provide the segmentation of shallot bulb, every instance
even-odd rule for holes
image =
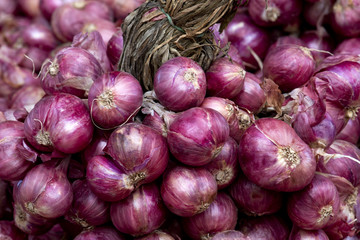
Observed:
[[[327,111],[336,121],[336,134],[340,132],[345,125],[348,119],[354,119],[357,115],[357,109],[359,108],[360,90],[359,92],[360,84],[357,80],[360,75],[359,73],[360,65],[360,57],[355,55],[345,54],[340,54],[338,55],[330,56],[324,59],[319,66],[313,78],[317,90],[320,96],[326,100],[328,106],[326,107]]]
[[[238,155],[237,148],[238,150],[238,145],[235,140],[230,137],[225,143],[221,151],[218,156],[213,159],[210,163],[204,166],[204,168],[211,172],[215,178],[219,189],[223,189],[233,183],[236,178],[238,174],[239,168],[238,159]]]
[[[229,135],[229,127],[225,118],[218,112],[212,109],[206,108],[195,107],[180,113],[173,121],[168,128],[167,139],[170,151],[175,157],[179,161],[188,165],[195,166],[200,166],[208,163],[220,153],[223,146]]]
[[[160,66],[160,68],[156,71],[154,79],[154,91],[160,103],[170,110],[175,111],[183,111],[193,107],[198,107],[204,99],[206,92],[206,77],[204,72],[200,65],[190,58],[182,57],[177,57],[169,60]]]
[[[121,169],[116,166],[111,159],[104,156],[94,156],[88,160],[87,164],[86,173],[86,178],[90,188],[93,193],[97,196],[104,201],[112,202],[121,200],[125,198],[131,194],[131,192],[135,190],[136,184],[138,179],[137,178],[127,174]]]
[[[357,37],[360,33],[360,0],[354,0],[350,1],[346,0],[337,0],[334,4],[332,8],[331,17],[331,26],[334,31],[339,34],[346,37]]]
[[[67,3],[71,3],[76,1],[78,0],[40,0],[40,9],[42,16],[44,16],[49,22],[51,21],[51,17],[54,11],[59,7]]]
[[[110,211],[113,224],[119,231],[134,236],[138,236],[147,234],[159,228],[164,222],[166,218],[167,210],[162,202],[159,189],[155,183],[152,183],[141,186],[127,198],[118,202],[112,203]]]
[[[77,180],[72,184],[72,188],[74,193],[74,199],[70,208],[64,217],[69,221],[80,225],[84,228],[87,228],[104,224],[105,223],[110,220],[110,214],[109,210],[110,206],[109,203],[103,201],[98,198],[90,189],[88,184],[86,180]]]
[[[18,201],[25,210],[28,213],[46,218],[56,218],[65,214],[70,208],[73,198],[73,191],[70,183],[67,178],[66,173],[68,165],[69,159],[65,159],[61,160],[53,160],[45,162],[36,166],[30,170],[22,181],[18,183],[19,186]]]
[[[94,56],[98,61],[102,68],[103,72],[108,72],[112,70],[112,66],[108,57],[107,58],[106,49],[106,45],[101,35],[98,31],[93,31],[89,33],[80,33],[74,36],[74,38],[71,46],[74,47],[79,47],[85,50],[86,50]]]
[[[344,128],[336,135],[336,139],[344,140],[350,142],[356,145],[360,137],[360,116],[358,116],[354,119],[349,119]]]
[[[76,1],[72,3],[64,4],[59,7],[53,12],[51,20],[51,26],[56,37],[63,42],[72,41],[74,36],[80,32],[81,32],[85,25],[89,22],[93,20],[100,20],[102,19],[111,21],[113,17],[112,11],[109,6],[102,2],[98,1]]]
[[[284,122],[276,119],[268,118],[263,118],[258,120],[246,130],[239,144],[239,160],[241,169],[250,180],[261,187],[272,190],[289,192],[296,191],[303,189],[306,185],[310,183],[315,173],[316,163],[314,156],[310,148],[305,142],[301,140],[292,128]]]
[[[55,56],[53,60],[45,63],[41,75],[41,83],[43,88],[47,94],[64,93],[69,93],[77,96],[81,98],[87,98],[89,90],[95,80],[102,75],[103,71],[101,66],[97,59],[89,52],[79,47],[69,47],[59,51]]]
[[[283,93],[288,92],[303,85],[310,80],[310,76],[311,77],[315,70],[315,61],[312,54],[309,49],[298,45],[289,44],[285,44],[274,48],[268,53],[264,61],[264,68],[263,70],[265,78],[269,78],[275,82]]]
[[[265,104],[266,100],[266,95],[260,84],[261,84],[262,81],[255,75],[251,73],[247,72],[245,76],[243,89],[231,100],[241,108],[244,108],[254,113],[259,113]]]
[[[143,101],[143,94],[141,86],[137,79],[130,74],[125,72],[114,71],[105,73],[94,82],[89,90],[88,103],[90,110],[91,117],[96,125],[102,128],[109,129],[116,127],[130,120],[130,118],[134,117],[139,110]]]
[[[357,230],[357,216],[356,216],[358,205],[358,200],[360,199],[360,195],[358,191],[358,187],[354,187],[349,181],[341,177],[330,175],[326,175],[335,185],[338,191],[340,200],[340,205],[338,214],[331,220],[323,230],[324,230],[330,239],[343,239],[348,236],[354,236]]]
[[[224,56],[223,58],[219,58],[214,61],[206,72],[207,90],[208,95],[213,96],[221,97],[230,99],[236,96],[242,89],[244,84],[244,80],[246,72],[238,63],[234,62]]]
[[[265,189],[258,186],[254,183],[247,179],[243,174],[240,174],[234,184],[231,185],[230,190],[230,194],[241,211],[250,216],[259,216],[274,213],[280,210],[282,206],[283,200],[283,195],[281,192],[277,192]]]
[[[238,51],[243,61],[249,64],[249,68],[256,69],[258,68],[258,64],[251,51],[253,51],[263,60],[270,45],[270,39],[269,35],[266,31],[255,24],[248,15],[238,12],[229,24],[225,30],[229,40],[235,47]]]
[[[17,228],[18,228],[23,232],[27,234],[36,235],[42,234],[45,233],[51,229],[55,223],[54,219],[49,219],[31,214],[27,213],[23,207],[18,203],[14,203],[14,222]]]
[[[327,224],[335,218],[339,211],[340,203],[339,194],[334,184],[329,179],[322,175],[316,174],[310,184],[300,191],[292,193],[289,197],[287,204],[287,211],[290,218],[294,224],[301,228],[308,230],[317,230],[327,226]]]
[[[249,13],[255,23],[261,26],[280,26],[293,21],[300,15],[302,8],[302,1],[300,0],[251,0],[249,4]]]
[[[172,212],[180,216],[189,217],[202,212],[206,210],[215,199],[217,194],[217,184],[212,174],[207,170],[200,168],[193,168],[178,166],[165,173],[161,187],[161,196],[167,208]]]
[[[45,97],[38,102],[25,120],[25,124],[24,129],[27,140],[37,149],[42,151],[51,152],[55,150],[69,154],[78,152],[84,149],[91,141],[93,133],[93,127],[89,113],[87,108],[81,99],[73,95],[63,93]]]
[[[215,97],[206,97],[200,107],[213,109],[219,112],[227,121],[229,125],[230,132],[230,136],[238,142],[245,131],[255,120],[253,114],[248,111],[239,108],[234,102],[230,100],[225,98]]]
[[[109,59],[113,66],[117,66],[118,63],[123,50],[123,33],[121,29],[122,28],[118,29],[117,30],[109,40],[107,46],[107,48],[106,52]]]
[[[332,117],[326,110],[326,104],[316,90],[312,81],[304,87],[294,90],[290,93],[291,99],[287,104],[285,108],[290,109],[286,112],[291,118],[291,122],[292,126],[301,139],[307,143],[311,148],[325,148],[331,144],[334,140],[336,135],[336,128]]]
[[[165,171],[169,158],[169,154],[165,138],[159,133],[153,129],[145,125],[138,123],[129,123],[113,131],[109,138],[107,145],[104,150],[109,155],[113,158],[114,164],[125,171],[133,181],[132,185],[139,186],[140,184],[152,182],[156,179]]]
[[[352,54],[359,55],[360,53],[360,38],[349,38],[351,39],[346,39],[341,42],[341,43],[337,45],[336,49],[334,50],[334,54]]]
[[[32,168],[36,160],[38,154],[30,147],[26,141],[24,130],[24,125],[22,122],[14,121],[5,121],[0,123],[0,167],[3,171],[0,171],[0,179],[5,180],[12,181],[21,180],[25,176],[26,172]]]
[[[44,90],[39,86],[35,85],[27,85],[20,88],[13,94],[12,94],[11,98],[9,102],[10,108],[17,109],[21,108],[25,108],[28,112],[30,112],[36,103],[42,99],[42,98],[45,94]]]
[[[208,209],[203,212],[191,217],[187,217],[182,219],[182,224],[187,235],[194,239],[203,239],[212,235],[217,232],[228,230],[234,230],[237,223],[237,209],[233,201],[227,194],[220,192],[215,199],[210,205]]]

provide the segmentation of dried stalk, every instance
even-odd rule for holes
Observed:
[[[189,57],[200,64],[205,71],[218,54],[219,49],[214,40],[213,35],[209,29],[214,24],[220,22],[226,23],[235,13],[238,4],[244,4],[244,1],[228,0],[149,0],[129,15],[124,21],[122,26],[124,42],[124,48],[118,66],[119,70],[131,73],[140,81],[144,89],[149,90],[153,89],[153,77],[158,68],[165,62],[170,59],[179,56]]]

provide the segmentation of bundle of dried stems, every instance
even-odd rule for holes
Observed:
[[[149,90],[153,89],[153,77],[158,68],[165,62],[170,59],[179,56],[188,57],[199,63],[205,71],[219,52],[219,48],[215,43],[213,35],[209,29],[213,25],[220,22],[224,24],[234,15],[238,6],[245,3],[247,1],[229,0],[149,0],[127,16],[122,25],[124,41],[123,51],[118,66],[119,70],[128,72],[135,76],[141,83],[144,89]]]

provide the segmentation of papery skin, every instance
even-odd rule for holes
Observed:
[[[293,225],[289,238],[289,240],[305,240],[309,239],[318,240],[329,240],[329,238],[324,231],[324,230],[321,229],[317,230],[305,230],[300,228],[295,225]]]
[[[317,172],[318,171],[331,174],[343,177],[353,184],[354,186],[358,186],[360,183],[360,167],[359,163],[349,158],[351,158],[360,161],[360,152],[359,148],[355,145],[349,142],[342,140],[335,140],[324,152],[331,155],[325,156],[318,156]]]
[[[330,23],[332,28],[337,34],[341,34],[342,36],[351,37],[357,37],[360,33],[360,0],[354,0],[350,2],[346,0],[337,0],[334,4],[332,8],[331,19]]]
[[[124,123],[136,115],[136,114],[140,108],[143,101],[143,94],[141,86],[137,79],[130,74],[125,72],[114,71],[112,72],[108,72],[99,77],[92,85],[89,91],[88,103],[93,121],[99,126],[106,129],[114,128]]]
[[[257,113],[261,110],[265,103],[266,99],[266,95],[264,91],[260,86],[261,80],[253,74],[248,72],[245,74],[244,85],[241,91],[232,99],[239,107],[247,109],[253,113]]]
[[[269,1],[267,10],[266,8],[266,4],[264,0],[253,0],[249,2],[249,13],[251,17],[256,24],[260,26],[279,26],[284,25],[297,19],[301,12],[302,8],[302,1],[298,0],[273,0]],[[272,15],[270,16],[266,13],[268,12],[270,13],[272,11],[276,12],[276,17]]]
[[[89,112],[86,106],[81,99],[73,95],[62,93],[44,97],[39,101],[31,111],[25,120],[24,125],[25,123],[24,129],[27,140],[38,150],[49,152],[56,150],[66,153],[75,153],[84,149],[91,141],[93,133],[93,127]],[[40,135],[42,135],[42,140],[38,140]]]
[[[239,144],[239,160],[240,166],[245,175],[253,182],[261,187],[272,190],[288,192],[297,191],[303,188],[310,183],[315,173],[316,163],[314,156],[309,146],[299,138],[293,129],[289,125],[282,121],[276,119],[266,118],[258,119],[258,120],[246,130]],[[296,157],[293,159],[279,157],[279,150],[291,148],[291,150]]]
[[[198,107],[204,99],[206,92],[206,87],[207,85],[205,73],[199,64],[190,58],[182,57],[175,57],[162,64],[155,74],[154,79],[154,91],[160,103],[170,110],[178,112],[186,110],[193,107]]]
[[[86,180],[77,180],[71,184],[74,192],[74,200],[68,212],[66,213],[65,218],[67,220],[78,224],[85,228],[90,227],[96,226],[104,224],[110,220],[110,211],[109,213],[110,204],[99,199],[90,189],[88,184]]]
[[[14,121],[5,121],[0,123],[0,179],[5,180],[12,181],[21,180],[25,175],[27,171],[33,167],[37,157],[37,153],[27,145],[24,130],[24,125],[22,122]]]
[[[166,206],[169,210],[177,215],[184,217],[189,217],[202,212],[206,210],[216,197],[217,193],[217,184],[214,178],[210,172],[201,168],[193,168],[178,166],[165,173],[161,187],[161,196]]]
[[[187,235],[194,239],[202,239],[203,237],[215,234],[215,233],[227,230],[234,230],[237,223],[237,216],[238,210],[230,196],[222,192],[217,194],[215,199],[205,211],[194,216],[182,219],[182,224]]]
[[[255,120],[255,118],[252,113],[244,109],[239,108],[234,102],[228,99],[219,97],[206,97],[202,103],[200,107],[205,108],[210,108],[219,112],[227,121],[229,125],[230,135],[233,138],[238,142],[245,131]]]
[[[179,161],[188,165],[195,166],[200,166],[209,163],[220,151],[229,135],[229,126],[224,117],[218,112],[212,109],[196,107],[183,112],[176,117],[169,127],[167,135],[167,140],[170,151],[175,157]]]
[[[159,228],[165,221],[167,213],[167,209],[162,202],[158,186],[155,183],[151,183],[141,186],[127,198],[118,202],[110,204],[112,205],[110,210],[112,222],[117,229],[122,232],[134,236],[138,236],[147,234]]]
[[[244,234],[248,239],[267,240],[287,240],[290,233],[290,228],[288,224],[281,216],[272,214],[273,215],[266,215],[259,217],[248,217],[239,219],[238,230]]]
[[[159,133],[150,127],[147,126],[140,123],[129,123],[118,128],[111,134],[106,147],[105,147],[104,151],[114,159],[114,164],[123,169],[127,174],[136,173],[140,173],[145,175],[143,179],[135,183],[137,185],[154,181],[156,179],[164,172],[169,160],[169,153],[165,138]]]
[[[101,199],[104,201],[114,202],[125,198],[130,195],[135,188],[135,186],[131,184],[131,182],[127,174],[116,166],[115,165],[112,160],[109,159],[104,156],[95,156],[89,160],[87,164],[86,176],[90,189]]]
[[[73,198],[73,191],[70,183],[67,178],[66,173],[67,169],[63,169],[61,165],[64,165],[66,160],[60,160],[65,161],[56,166],[59,162],[56,160],[51,160],[36,166],[29,171],[22,182],[19,183],[19,190],[18,201],[27,212],[32,214],[39,215],[45,218],[56,218],[65,214],[70,208]]]
[[[51,63],[49,62],[44,65],[41,74],[41,85],[47,94],[52,95],[56,93],[69,93],[82,98],[87,98],[89,89],[95,80],[103,74],[103,71],[101,66],[97,59],[89,52],[79,47],[68,47],[59,51],[55,56]]]
[[[125,240],[126,238],[113,227],[107,226],[100,226],[102,227],[97,227],[91,230],[85,230],[79,234],[73,239],[75,240],[121,240]]]
[[[248,48],[249,47],[261,58],[259,59],[264,59],[265,56],[271,41],[268,32],[256,25],[251,19],[248,15],[238,12],[229,24],[225,31],[228,37],[229,42],[236,47],[243,61],[250,64],[255,66],[251,68],[256,69],[258,65],[255,59],[252,55]]]
[[[250,216],[258,216],[275,213],[275,212],[279,211],[282,206],[283,202],[283,193],[269,190],[260,187],[246,178],[243,174],[239,174],[236,180],[231,186],[229,190],[230,194],[240,211]]]
[[[222,57],[224,58],[219,58],[212,62],[209,68],[206,72],[207,90],[207,95],[221,97],[230,99],[236,96],[242,89],[244,84],[244,80],[246,72],[241,65],[235,62],[230,61],[227,57]]]
[[[229,137],[218,156],[213,159],[210,163],[203,167],[212,173],[217,182],[218,190],[225,188],[234,182],[238,175],[239,170],[238,157],[238,145],[235,140]]]
[[[297,226],[306,230],[317,230],[327,226],[328,222],[332,220],[339,212],[340,202],[339,195],[335,186],[329,179],[321,175],[316,174],[313,179],[311,183],[302,190],[297,192],[292,193],[289,197],[287,204],[287,209],[288,215],[293,222]],[[324,207],[329,208],[329,214],[322,215],[321,212]]]
[[[303,85],[310,80],[310,76],[311,77],[315,70],[315,61],[311,53],[308,49],[298,45],[289,44],[285,44],[274,48],[268,53],[264,61],[264,68],[263,70],[265,78],[269,78],[275,82],[283,93],[288,92]]]
[[[220,232],[214,235],[212,239],[213,240],[250,240],[249,238],[239,231],[235,230],[228,230],[226,231]]]

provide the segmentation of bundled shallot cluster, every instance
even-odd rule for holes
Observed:
[[[144,0],[0,0],[0,239],[59,240],[69,239],[82,240],[178,240],[183,239],[206,240],[353,240],[360,239],[360,113],[360,0],[262,0],[236,1],[237,11],[227,25],[216,23],[210,30],[214,37],[213,46],[220,50],[208,69],[203,69],[199,63],[188,57],[179,55],[161,65],[152,77],[153,89],[145,92],[140,80],[118,66],[122,53],[124,40],[121,25],[126,16],[146,1]],[[142,21],[151,21],[155,23],[170,16],[164,13],[158,16],[143,16]],[[165,0],[149,0],[163,4],[171,4]]]

